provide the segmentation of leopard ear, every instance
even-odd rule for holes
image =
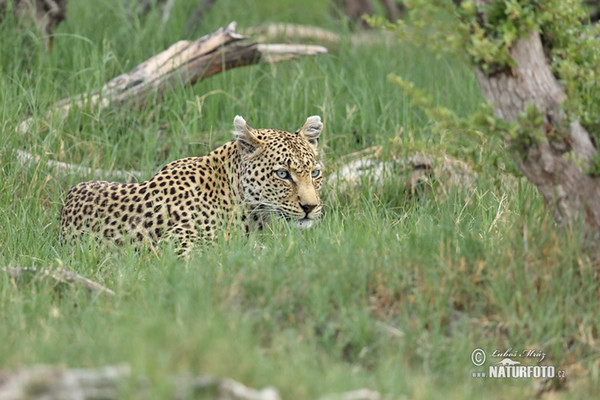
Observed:
[[[309,116],[303,126],[299,129],[298,133],[304,136],[309,142],[312,147],[316,152],[319,137],[322,131],[323,127],[320,116]]]
[[[238,115],[234,119],[234,133],[236,137],[237,141],[238,148],[242,154],[249,156],[255,155],[258,151],[262,148],[263,142],[258,139],[253,132],[255,129],[248,125],[244,119]]]

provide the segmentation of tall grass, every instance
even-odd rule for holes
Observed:
[[[254,387],[277,386],[285,398],[313,398],[323,394],[368,387],[397,398],[442,398],[521,397],[535,393],[533,380],[479,380],[471,378],[473,349],[533,348],[547,352],[547,363],[565,369],[573,386],[562,397],[590,397],[598,388],[598,260],[580,250],[576,233],[558,230],[536,191],[523,179],[504,176],[485,160],[502,145],[489,138],[450,132],[441,137],[432,133],[425,115],[385,78],[392,71],[433,92],[435,102],[466,114],[482,101],[472,73],[458,60],[439,58],[415,47],[382,41],[355,47],[346,39],[326,56],[235,69],[189,87],[178,87],[142,110],[118,107],[102,111],[78,110],[65,121],[46,115],[52,103],[70,95],[88,92],[185,36],[183,24],[197,1],[176,2],[170,19],[161,31],[159,10],[145,17],[127,17],[120,0],[70,2],[68,20],[57,29],[54,50],[46,53],[40,36],[21,30],[9,17],[0,27],[0,266],[51,268],[66,267],[115,290],[116,296],[106,299],[77,288],[57,288],[37,279],[18,283],[0,274],[0,368],[11,369],[41,363],[58,363],[78,368],[120,363],[131,364],[134,376],[148,376],[151,396],[159,399],[173,392],[171,377],[183,373],[229,376]],[[296,130],[308,115],[320,114],[326,123],[321,145],[330,171],[344,155],[375,145],[389,146],[399,153],[417,149],[461,155],[477,173],[475,187],[428,192],[410,199],[390,180],[382,190],[363,185],[347,196],[333,196],[334,187],[325,188],[328,210],[316,228],[302,232],[279,223],[262,233],[246,237],[239,233],[194,253],[190,261],[179,260],[168,245],[160,245],[157,252],[130,247],[99,247],[85,240],[63,247],[58,240],[58,213],[69,186],[87,177],[55,175],[45,167],[21,168],[11,150],[26,149],[44,157],[109,169],[137,169],[149,176],[167,162],[184,156],[201,155],[231,138],[231,122],[238,113],[255,126]],[[199,37],[235,19],[241,28],[271,21],[316,24],[349,36],[346,26],[330,18],[326,2],[219,0],[194,34]],[[29,115],[37,122],[27,135],[16,134],[15,126]],[[123,388],[124,397],[135,396],[137,381]]]

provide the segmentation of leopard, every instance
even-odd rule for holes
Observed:
[[[199,245],[212,242],[220,233],[228,232],[238,225],[243,232],[261,231],[275,220],[285,220],[300,228],[310,228],[320,216],[323,207],[320,194],[323,175],[323,166],[318,153],[318,141],[324,126],[319,116],[309,116],[300,129],[293,132],[275,129],[254,129],[240,115],[234,117],[234,138],[204,156],[182,158],[168,163],[148,180],[134,183],[92,180],[76,184],[68,192],[60,214],[61,238],[62,242],[93,233],[102,240],[121,244],[127,241],[156,243],[175,240],[179,255],[189,256],[190,250]]]

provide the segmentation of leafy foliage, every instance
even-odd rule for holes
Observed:
[[[600,43],[597,39],[598,27],[583,22],[589,19],[580,0],[495,0],[485,7],[479,7],[472,1],[462,1],[458,7],[451,0],[410,0],[405,3],[411,11],[408,22],[399,21],[393,28],[402,40],[416,42],[437,51],[441,51],[462,57],[467,57],[471,64],[488,74],[493,74],[514,66],[509,50],[516,41],[532,32],[539,32],[542,36],[544,47],[550,61],[553,72],[563,85],[567,98],[563,105],[569,120],[579,120],[596,140],[600,139]],[[460,121],[453,117],[443,120],[442,124],[461,122],[464,129],[483,129],[494,134],[501,134],[510,140],[519,155],[525,143],[534,143],[541,138],[538,124],[507,127],[490,113],[483,118],[472,118],[468,121]],[[388,27],[378,18],[369,18],[371,24]],[[530,121],[530,109],[518,121]],[[474,125],[475,121],[483,122],[488,126]],[[594,168],[589,173],[597,173]]]

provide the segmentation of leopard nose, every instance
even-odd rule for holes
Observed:
[[[317,204],[304,204],[300,203],[300,205],[304,212],[307,214],[309,213],[317,207]]]

